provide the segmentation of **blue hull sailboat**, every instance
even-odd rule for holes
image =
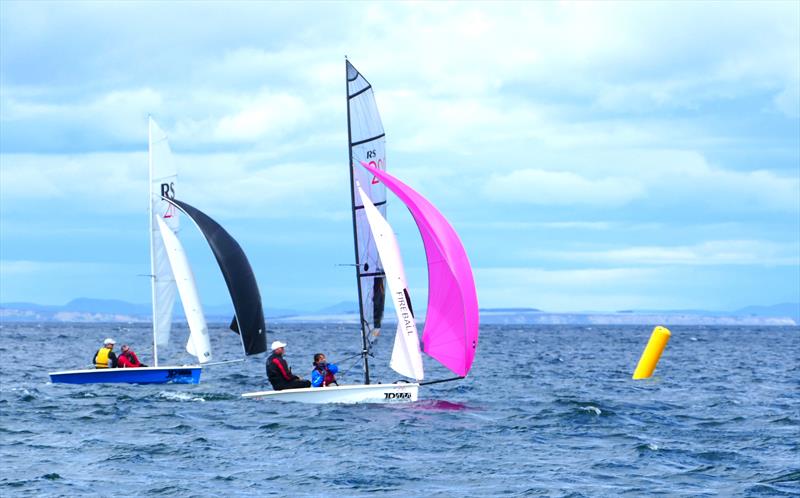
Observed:
[[[164,384],[168,383],[185,384],[199,384],[201,372],[201,366],[189,366],[185,367],[167,366],[161,367],[119,368],[76,370],[49,373],[52,383],[82,384],[109,383]]]
[[[76,384],[113,383],[163,384],[168,383],[199,384],[203,365],[211,361],[211,351],[208,329],[191,269],[182,246],[177,237],[179,212],[191,219],[205,237],[220,267],[233,303],[235,315],[230,328],[239,335],[245,356],[266,351],[266,328],[259,289],[247,257],[235,239],[216,222],[204,213],[190,205],[175,198],[176,171],[171,160],[171,152],[164,133],[151,118],[149,134],[150,204],[150,242],[153,313],[153,366],[134,368],[105,368],[50,372],[51,382]],[[197,358],[198,365],[167,366],[159,365],[158,348],[169,344],[173,310],[176,294],[180,295],[190,332],[185,351]]]

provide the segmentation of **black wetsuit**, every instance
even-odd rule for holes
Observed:
[[[278,391],[287,389],[306,388],[311,386],[311,382],[307,380],[302,380],[297,376],[293,374],[287,363],[282,356],[273,353],[266,359],[266,370],[267,376],[274,390]]]

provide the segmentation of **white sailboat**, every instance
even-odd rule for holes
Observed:
[[[201,365],[159,365],[158,348],[167,346],[170,340],[173,310],[177,293],[179,292],[190,329],[187,351],[196,357],[200,364],[208,362],[211,358],[211,348],[206,325],[193,275],[184,251],[177,236],[180,222],[178,212],[168,199],[175,196],[177,172],[166,135],[151,117],[148,124],[148,167],[149,173],[148,206],[150,225],[149,231],[153,328],[153,348],[152,367],[93,369],[53,372],[49,373],[52,383],[200,383]]]
[[[371,85],[347,60],[346,65],[348,109],[349,158],[357,282],[361,320],[362,357],[364,368],[364,384],[245,393],[243,397],[314,403],[380,403],[417,401],[420,386],[463,378],[471,367],[477,345],[478,333],[478,304],[471,268],[462,244],[452,227],[436,208],[415,191],[386,172],[385,137]],[[395,193],[410,211],[420,230],[427,257],[429,281],[428,311],[421,348],[397,240],[386,218],[386,187]],[[390,367],[406,378],[396,384],[371,384],[368,358],[373,339],[379,334],[382,325],[386,282],[388,284],[398,321]],[[421,383],[424,376],[421,350],[454,372],[458,377]]]
[[[166,135],[151,118],[149,122],[149,194],[151,278],[153,317],[153,367],[90,369],[53,372],[49,373],[52,383],[199,383],[202,365],[208,363],[212,358],[208,327],[204,316],[193,273],[177,234],[179,227],[179,212],[186,214],[199,228],[208,241],[224,275],[234,304],[236,332],[240,334],[245,355],[261,353],[266,349],[266,331],[260,297],[250,265],[238,244],[222,227],[195,208],[174,198],[177,176]],[[197,359],[197,365],[159,365],[158,347],[164,348],[170,343],[172,316],[177,291],[180,296],[190,331],[185,350]],[[240,315],[248,320],[243,325]]]

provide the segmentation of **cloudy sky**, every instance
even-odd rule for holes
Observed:
[[[218,220],[239,240],[253,263],[266,306],[311,310],[356,297],[353,263],[346,139],[344,55],[372,82],[387,135],[388,169],[434,202],[459,232],[473,264],[481,307],[531,306],[554,311],[695,308],[727,310],[747,305],[800,301],[800,2],[560,3],[291,3],[3,2],[0,14],[0,300],[59,304],[81,296],[149,303],[147,215],[147,117],[150,113],[167,132],[178,162],[181,197]],[[424,257],[414,223],[399,202],[390,200],[388,217],[398,234],[416,301],[423,302],[427,291]],[[187,229],[181,231],[206,305],[226,303],[225,285],[201,236]]]

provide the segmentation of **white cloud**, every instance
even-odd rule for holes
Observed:
[[[738,171],[713,166],[700,154],[693,151],[638,149],[622,149],[600,152],[591,156],[577,154],[557,172],[554,166],[547,170],[531,168],[513,170],[509,173],[494,173],[483,187],[483,193],[488,199],[499,202],[553,205],[580,205],[614,207],[645,201],[661,203],[664,207],[678,205],[682,209],[714,209],[733,213],[759,211],[777,211],[796,213],[800,208],[800,178],[792,174],[783,175],[764,169]],[[614,176],[603,176],[608,171],[613,171]]]
[[[9,154],[0,155],[0,200],[6,213],[12,209],[17,213],[35,211],[38,205],[49,202],[75,207],[80,206],[88,212],[131,212],[139,209],[146,213],[145,199],[147,184],[147,157],[145,153],[97,153],[93,154],[61,155]]]
[[[53,272],[69,272],[70,274],[77,275],[83,273],[98,273],[112,269],[117,270],[121,266],[117,264],[101,263],[95,263],[71,261],[46,261],[24,260],[0,260],[0,274],[7,277],[11,277],[30,276],[42,274],[49,274]]]
[[[216,216],[347,219],[347,180],[343,162],[345,143],[344,53],[374,85],[386,131],[390,167],[464,226],[463,220],[540,220],[552,211],[554,220],[614,219],[619,221],[525,221],[521,227],[561,230],[557,239],[579,243],[586,232],[569,239],[570,230],[588,229],[598,238],[619,234],[624,248],[628,227],[654,222],[679,235],[686,224],[739,220],[747,238],[760,226],[774,223],[766,232],[796,230],[800,180],[786,165],[797,159],[796,120],[800,103],[797,2],[745,3],[596,3],[566,1],[554,3],[396,3],[350,4],[205,3],[191,7],[182,4],[4,3],[0,19],[2,148],[0,193],[4,219],[47,214],[55,219],[70,210],[145,213],[142,192],[147,189],[144,153],[146,146],[146,115],[153,112],[169,133],[180,163],[180,184],[186,200]],[[622,254],[590,256],[604,264],[614,264],[654,257],[686,268],[688,259],[746,260],[749,253],[781,259],[784,253],[738,246],[736,254],[681,241],[674,248],[641,244]],[[595,288],[595,299],[623,302],[638,295],[607,280]],[[580,295],[580,278],[561,293],[564,304]],[[523,293],[526,288],[497,281],[493,292]],[[482,234],[466,231],[466,238],[480,239]],[[193,23],[183,22],[191,9]],[[116,150],[117,154],[83,153]]]
[[[103,131],[97,138],[102,144],[104,136],[127,141],[132,139],[144,137],[142,123],[146,123],[147,116],[151,111],[160,109],[164,104],[164,100],[159,92],[151,88],[144,87],[112,91],[98,95],[86,101],[79,100],[58,103],[40,102],[26,93],[24,89],[4,88],[2,121],[4,126],[15,127],[26,121],[34,121],[45,127],[56,125],[66,133],[72,134],[76,130],[88,131],[96,129]],[[42,135],[27,137],[34,142],[44,139],[46,133]],[[83,137],[82,140],[90,141],[92,137]]]
[[[551,260],[579,263],[601,263],[613,265],[678,265],[701,266],[732,265],[795,266],[800,265],[800,246],[793,244],[787,244],[755,240],[720,240],[705,242],[693,245],[669,246],[637,246],[597,251],[574,251],[570,250],[552,251],[529,251],[526,255],[539,261],[544,258]]]
[[[346,169],[336,165],[313,163],[282,163],[267,162],[258,155],[215,154],[211,155],[191,155],[179,158],[179,170],[185,186],[186,200],[197,199],[197,206],[232,217],[249,218],[337,218],[340,213],[347,211],[349,177]]]
[[[484,192],[490,199],[501,202],[515,203],[519,202],[535,204],[556,205],[568,205],[575,204],[609,206],[621,206],[643,196],[644,190],[636,180],[610,177],[595,179],[589,179],[571,172],[562,172],[527,169],[514,171],[506,175],[493,175],[485,186]]]
[[[197,148],[207,147],[212,144],[265,144],[283,146],[287,140],[295,141],[304,138],[296,136],[299,126],[308,126],[318,112],[319,106],[296,95],[263,87],[257,90],[236,93],[216,92],[197,90],[176,97],[181,105],[176,108],[174,133],[170,133],[170,139],[176,144]],[[201,101],[203,107],[191,108]]]
[[[785,4],[720,6],[713,4],[685,4],[679,10],[666,3],[632,4],[600,4],[561,2],[554,4],[403,4],[310,6],[238,5],[203,4],[207,17],[189,26],[176,22],[187,13],[179,6],[118,7],[74,4],[68,9],[8,8],[3,26],[10,37],[5,53],[15,57],[50,40],[53,44],[77,25],[84,26],[74,53],[64,46],[58,64],[80,63],[78,72],[111,97],[93,100],[99,107],[109,103],[109,114],[100,123],[95,109],[86,120],[73,111],[87,101],[83,96],[60,108],[65,121],[101,132],[149,112],[217,131],[194,136],[194,144],[210,138],[236,144],[256,141],[307,111],[320,111],[319,103],[336,100],[336,113],[342,113],[342,55],[346,52],[374,83],[399,146],[429,151],[443,143],[432,138],[445,134],[447,144],[465,145],[485,137],[497,138],[513,130],[565,140],[577,135],[553,128],[564,118],[552,114],[543,123],[540,106],[575,110],[574,101],[616,111],[646,111],[656,108],[694,108],[704,101],[717,101],[754,92],[773,92],[777,106],[786,112],[797,111],[797,5]],[[39,100],[26,101],[30,87],[47,88],[45,80],[29,87],[15,83],[24,75],[6,71],[4,114],[21,106],[31,113],[44,104]],[[113,97],[114,92],[136,93],[144,80],[153,95],[131,95],[140,101],[127,103]],[[126,56],[128,79],[109,63]],[[237,31],[210,29],[225,18]],[[31,38],[24,25],[50,27]],[[303,30],[287,26],[287,19],[303,19]],[[659,135],[658,130],[641,130],[642,139]],[[635,139],[638,129],[634,124],[623,131]],[[608,122],[588,131],[599,135]],[[331,18],[349,19],[347,24],[330,23]],[[572,114],[572,126],[586,117]],[[140,130],[126,128],[136,138]],[[315,124],[320,113],[310,112]],[[120,35],[108,38],[107,30]]]
[[[349,181],[347,169],[326,164],[277,162],[258,153],[230,154],[175,155],[178,171],[178,184],[182,199],[209,213],[237,218],[311,218],[340,219],[339,208],[346,213]],[[100,153],[69,155],[0,154],[0,200],[4,213],[30,212],[43,203],[48,211],[67,209],[90,213],[146,213],[147,169],[147,155],[143,152],[130,153]]]
[[[575,269],[563,270],[551,270],[540,268],[516,267],[476,268],[475,275],[479,300],[483,306],[529,306],[551,311],[610,310],[637,307],[664,307],[664,302],[658,303],[659,296],[646,292],[662,274],[660,270],[648,268]]]
[[[573,230],[584,230],[603,231],[621,227],[619,223],[604,221],[551,221],[535,222],[513,221],[494,221],[492,222],[463,222],[458,225],[464,227],[494,230],[511,230],[515,231],[534,229]],[[637,226],[626,226],[626,229],[641,228],[641,225]]]

